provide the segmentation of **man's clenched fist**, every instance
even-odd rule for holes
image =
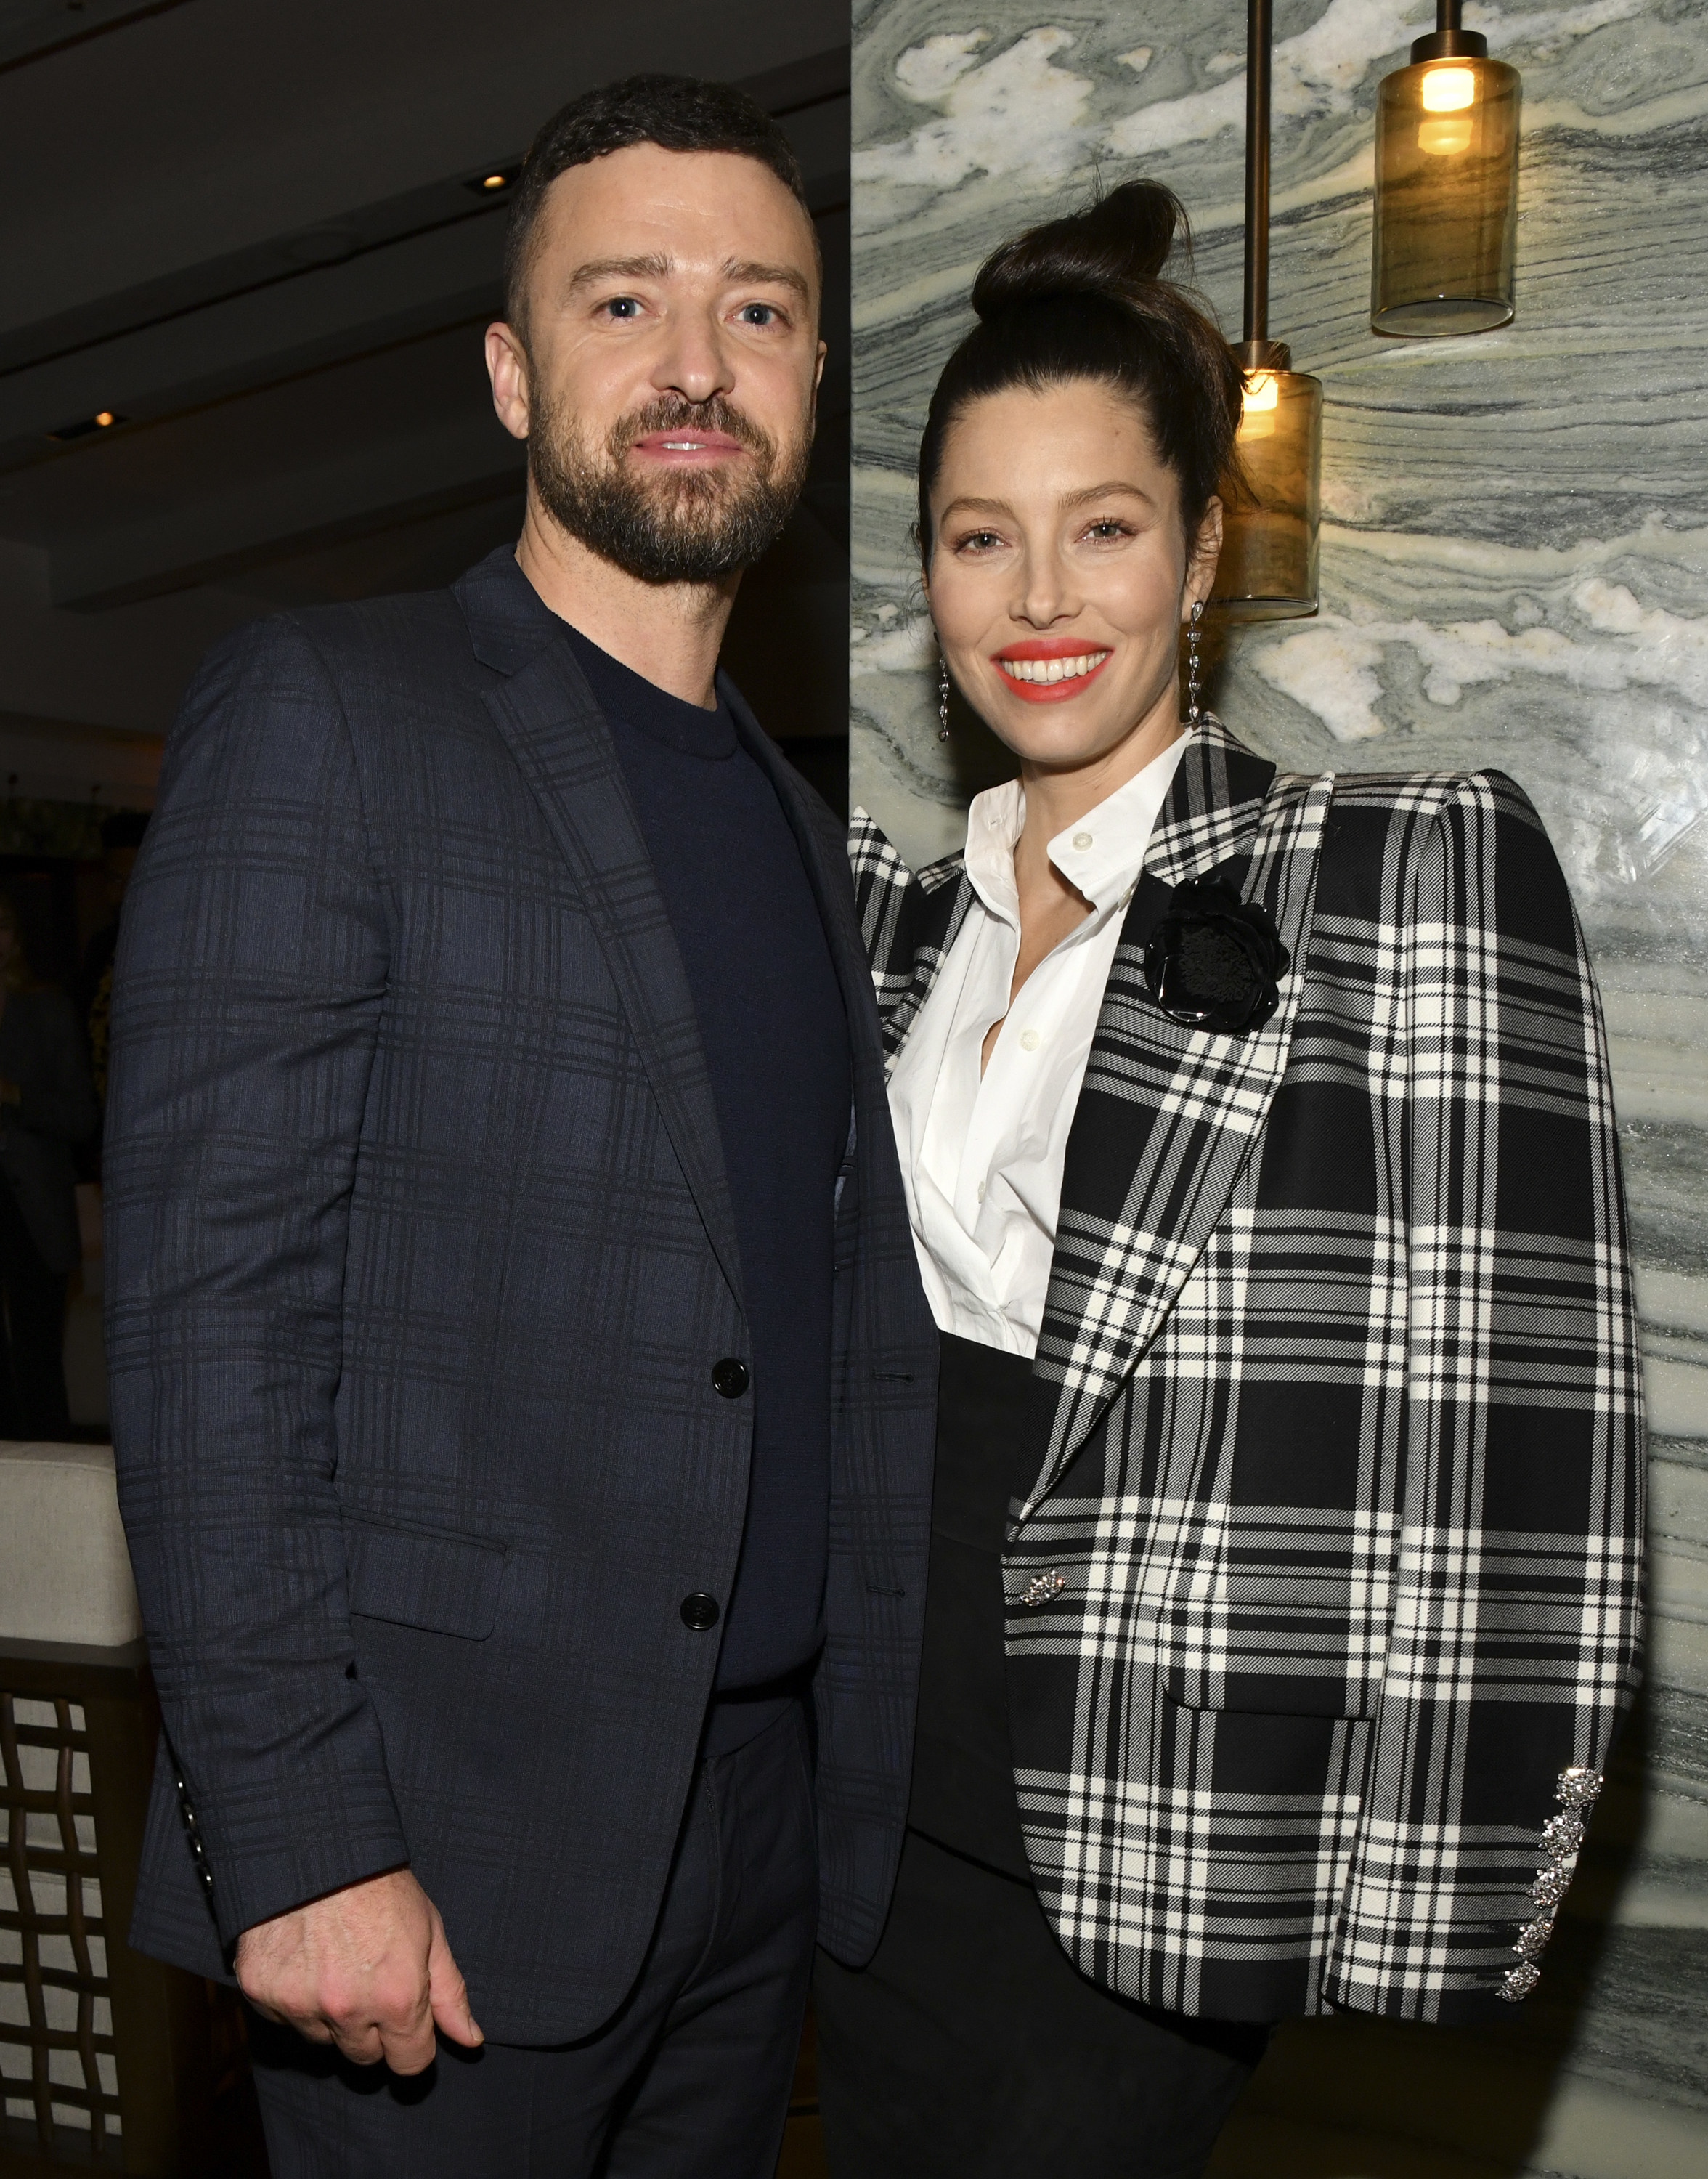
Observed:
[[[451,1953],[439,1913],[409,1870],[399,1869],[340,1890],[243,1932],[236,1951],[236,1973],[245,1995],[266,2017],[290,2025],[314,2042],[331,2043],[359,2065],[384,2061],[399,2075],[424,2071],[435,2057],[435,2028],[463,2045],[478,2046],[484,2038],[470,2014],[465,1985]]]

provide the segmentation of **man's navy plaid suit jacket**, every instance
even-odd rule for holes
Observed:
[[[482,2026],[500,2040],[559,2043],[592,2031],[616,2008],[643,1959],[681,1820],[718,1646],[680,1615],[691,1592],[729,1596],[744,1523],[753,1402],[714,1391],[714,1363],[746,1352],[739,1261],[717,1123],[692,999],[609,733],[552,617],[504,551],[446,591],[281,617],[240,632],[211,656],[171,737],[155,819],[127,901],[116,985],[107,1154],[109,1353],[121,1496],[167,1736],[150,1815],[133,1941],[208,1974],[245,1926],[407,1859],[441,1912]],[[884,1094],[882,1046],[839,828],[725,689],[799,837],[846,995],[855,1062],[853,1130],[838,1191],[831,1555],[816,1714],[824,1940],[857,1962],[882,1926],[905,1811],[928,1524],[936,1336],[919,1287]],[[211,1886],[199,1887],[180,1801],[192,1810]]]

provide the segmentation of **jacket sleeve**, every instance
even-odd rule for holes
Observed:
[[[1405,1458],[1396,1607],[1351,1866],[1325,1990],[1331,2003],[1365,2012],[1453,2023],[1498,2014],[1534,1985],[1616,1730],[1639,1676],[1644,1443],[1635,1310],[1606,1046],[1596,991],[1563,875],[1533,809],[1509,779],[1487,773],[1456,782],[1419,841],[1403,963],[1408,1275]]]
[[[375,1713],[354,1673],[335,1474],[342,1287],[349,1203],[388,970],[388,924],[370,857],[352,743],[334,684],[310,640],[286,621],[247,630],[216,650],[187,698],[167,749],[156,813],[127,898],[115,981],[105,1180],[108,1352],[120,1498],[165,1725],[202,1838],[221,1938],[407,1858]]]

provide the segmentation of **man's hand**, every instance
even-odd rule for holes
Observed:
[[[439,1913],[408,1869],[388,1872],[331,1893],[243,1932],[238,1942],[235,1972],[244,1995],[266,2017],[292,2026],[311,2041],[334,2044],[347,2058],[364,2066],[384,2060],[395,2073],[413,2076],[435,2060],[435,2027],[458,2043],[476,2047],[484,2038],[470,2015],[464,1981],[452,1958]]]

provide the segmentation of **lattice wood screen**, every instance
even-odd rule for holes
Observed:
[[[77,2128],[99,2159],[119,2132],[117,2080],[85,1715],[81,1704],[64,1699],[36,1699],[0,1692],[0,1814],[4,1823],[3,1869],[0,1869],[0,2065],[8,2117],[32,2119],[42,2147],[51,2148],[55,2127]]]

